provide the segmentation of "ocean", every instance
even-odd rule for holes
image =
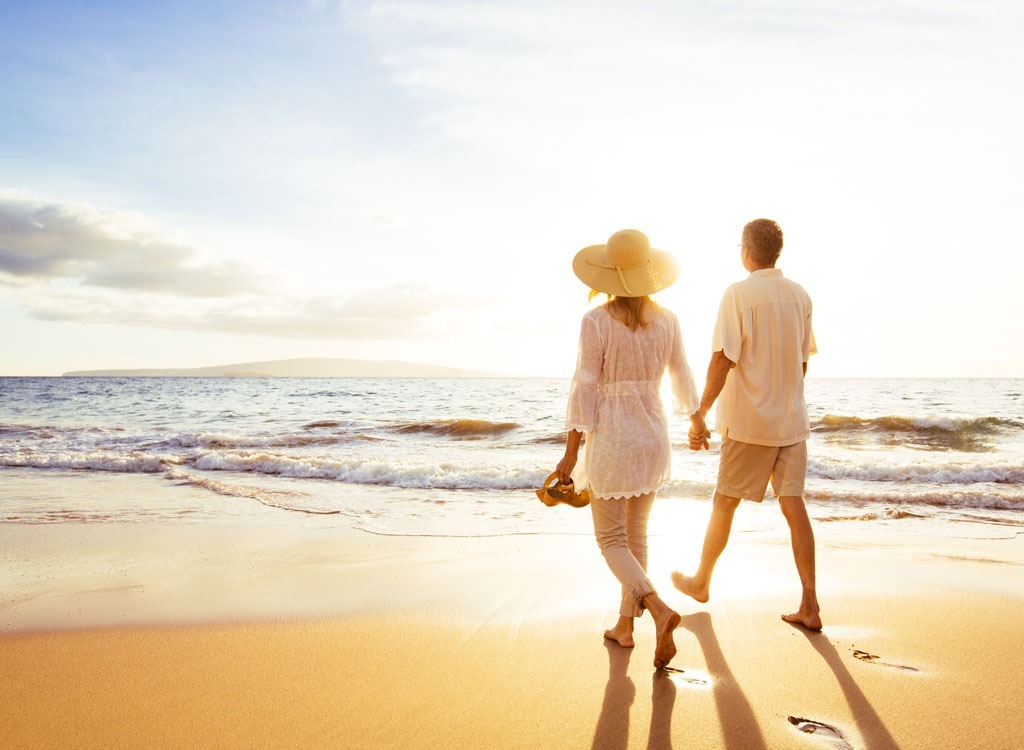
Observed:
[[[337,522],[379,534],[471,536],[589,532],[589,513],[564,507],[545,509],[533,495],[562,455],[568,379],[298,378],[27,378],[0,378],[0,524],[139,522],[156,519],[195,523],[248,517],[271,523]],[[927,518],[950,522],[1001,526],[1011,533],[1024,526],[1024,379],[811,379],[806,384],[811,423],[807,499],[812,518],[826,522]],[[718,435],[707,452],[693,453],[686,448],[686,419],[672,421],[673,477],[660,493],[659,505],[706,505],[713,492],[718,460]],[[150,482],[121,492],[109,480],[116,475],[136,475]]]

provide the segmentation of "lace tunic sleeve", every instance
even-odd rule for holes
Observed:
[[[566,420],[567,429],[588,433],[593,431],[597,420],[598,406],[598,386],[603,360],[603,349],[600,330],[594,317],[589,315],[584,317],[581,328],[577,365],[569,395]]]
[[[675,414],[682,416],[690,416],[699,406],[699,397],[693,374],[686,357],[682,336],[677,319],[673,319],[672,342],[668,365],[668,369],[671,381]]]

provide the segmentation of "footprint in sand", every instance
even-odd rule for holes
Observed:
[[[801,717],[789,716],[788,721],[800,731],[806,734],[812,734],[828,741],[835,747],[844,750],[853,750],[852,746],[845,739],[839,729],[825,723]]]
[[[696,673],[688,673],[683,669],[667,666],[662,669],[668,673],[673,681],[680,682],[699,687],[705,687],[710,684],[710,680],[705,677],[700,676]]]
[[[853,656],[858,659],[867,663],[874,664],[900,670],[912,672],[919,672],[920,670],[914,667],[906,665],[902,665],[883,661],[879,661],[881,657],[862,650],[852,649]]]

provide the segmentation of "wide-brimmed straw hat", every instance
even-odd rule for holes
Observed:
[[[674,257],[666,251],[651,248],[648,236],[637,230],[627,229],[613,233],[606,244],[588,246],[577,252],[573,262],[573,271],[581,281],[596,291],[623,297],[638,297],[650,295],[667,288],[677,280],[678,270]]]

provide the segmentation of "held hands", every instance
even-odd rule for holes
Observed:
[[[698,412],[691,415],[691,424],[688,435],[689,446],[690,450],[698,451],[702,449],[709,449],[709,441],[711,433],[707,427],[703,416]]]

